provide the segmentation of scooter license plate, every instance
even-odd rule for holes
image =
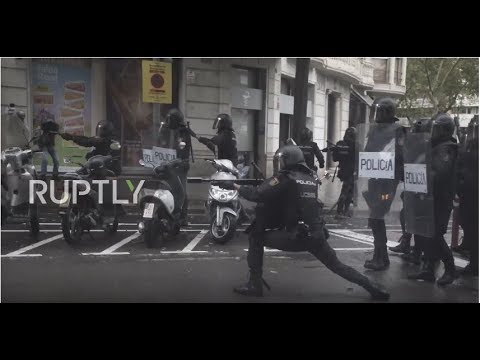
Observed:
[[[151,218],[153,217],[154,205],[156,204],[152,203],[146,203],[145,206],[143,216],[145,218]]]

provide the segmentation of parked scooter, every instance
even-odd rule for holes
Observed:
[[[32,236],[36,237],[39,232],[38,205],[37,198],[33,197],[33,205],[29,200],[30,195],[29,186],[30,180],[36,180],[37,178],[35,167],[32,162],[34,153],[41,151],[37,148],[32,150],[30,146],[32,142],[34,143],[37,137],[32,138],[29,142],[26,133],[27,130],[22,128],[22,137],[24,137],[27,144],[22,147],[12,147],[5,149],[1,153],[1,224],[12,223],[17,224],[22,223],[26,223]],[[16,116],[22,127],[25,116],[24,111],[15,111],[15,104],[10,104],[9,111],[10,120],[13,121],[12,117]]]
[[[209,217],[211,235],[214,242],[221,244],[228,242],[234,235],[237,227],[237,223],[239,219],[242,206],[239,199],[238,191],[234,190],[226,190],[211,184],[210,186],[208,200],[204,203]],[[217,171],[211,176],[210,181],[235,180],[239,178],[239,173],[230,160],[224,159],[216,159],[212,160],[206,159]]]
[[[119,217],[126,213],[121,204],[115,204],[105,198],[111,194],[104,185],[103,193],[104,195],[103,204],[99,204],[99,199],[97,191],[91,188],[89,192],[83,196],[79,194],[87,189],[80,183],[77,184],[77,201],[75,205],[72,200],[73,186],[73,181],[68,181],[68,189],[64,189],[64,193],[61,198],[62,202],[58,213],[61,217],[62,230],[65,241],[70,244],[77,243],[86,232],[91,237],[90,230],[95,228],[100,225],[107,234],[114,234],[117,230]],[[91,183],[91,180],[104,180],[108,177],[114,177],[117,175],[107,167],[116,159],[110,155],[105,156],[101,155],[92,156],[85,164],[74,162],[69,158],[64,159],[64,163],[73,163],[82,167],[75,172],[62,175],[63,180],[83,180]],[[110,147],[113,150],[119,150],[121,146],[118,142],[113,142]]]
[[[139,161],[140,165],[152,168],[152,177],[155,181],[154,189],[147,185],[140,191],[139,203],[142,214],[142,221],[139,221],[138,230],[143,235],[147,248],[160,247],[164,241],[177,235],[180,231],[181,211],[185,198],[185,190],[179,177],[176,170],[181,166],[184,160],[179,159],[175,159],[161,165],[157,165],[152,162],[147,163],[143,160]],[[180,147],[185,148],[185,143],[181,142]]]

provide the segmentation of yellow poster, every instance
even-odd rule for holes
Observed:
[[[153,103],[172,104],[172,64],[170,63],[155,61],[142,60],[143,88],[143,102],[148,103]]]

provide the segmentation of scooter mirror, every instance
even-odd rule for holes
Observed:
[[[116,151],[121,149],[121,147],[120,143],[115,141],[116,142],[112,142],[110,146],[111,151],[112,150],[115,150]]]
[[[184,142],[180,142],[179,144],[179,148],[182,149],[184,149],[186,147],[186,143]]]

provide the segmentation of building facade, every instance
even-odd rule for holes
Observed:
[[[37,128],[43,116],[51,116],[60,124],[61,130],[78,134],[93,135],[97,121],[106,119],[114,123],[117,134],[123,145],[122,158],[124,173],[140,173],[144,171],[137,163],[146,150],[161,146],[155,134],[169,109],[176,106],[183,111],[190,126],[199,136],[214,136],[212,125],[217,114],[226,113],[232,116],[240,153],[247,153],[250,161],[255,160],[266,176],[272,174],[272,157],[280,145],[290,136],[295,125],[293,121],[293,98],[296,60],[292,58],[207,58],[157,59],[171,64],[171,100],[167,103],[147,103],[141,93],[145,85],[142,74],[142,61],[155,59],[8,59],[2,58],[2,149],[9,145],[8,127],[4,109],[11,102],[27,113],[26,124],[30,130]],[[385,96],[398,97],[405,93],[406,58],[344,58],[318,57],[311,59],[310,65],[307,116],[307,125],[313,132],[315,141],[322,147],[326,146],[326,140],[339,141],[348,127],[368,122],[370,105],[375,97]],[[190,176],[206,176],[212,172],[201,159],[212,157],[212,153],[204,146],[193,139],[195,161],[191,166]],[[61,156],[84,151],[70,143],[57,138],[57,146]],[[332,161],[327,158],[327,167]]]

